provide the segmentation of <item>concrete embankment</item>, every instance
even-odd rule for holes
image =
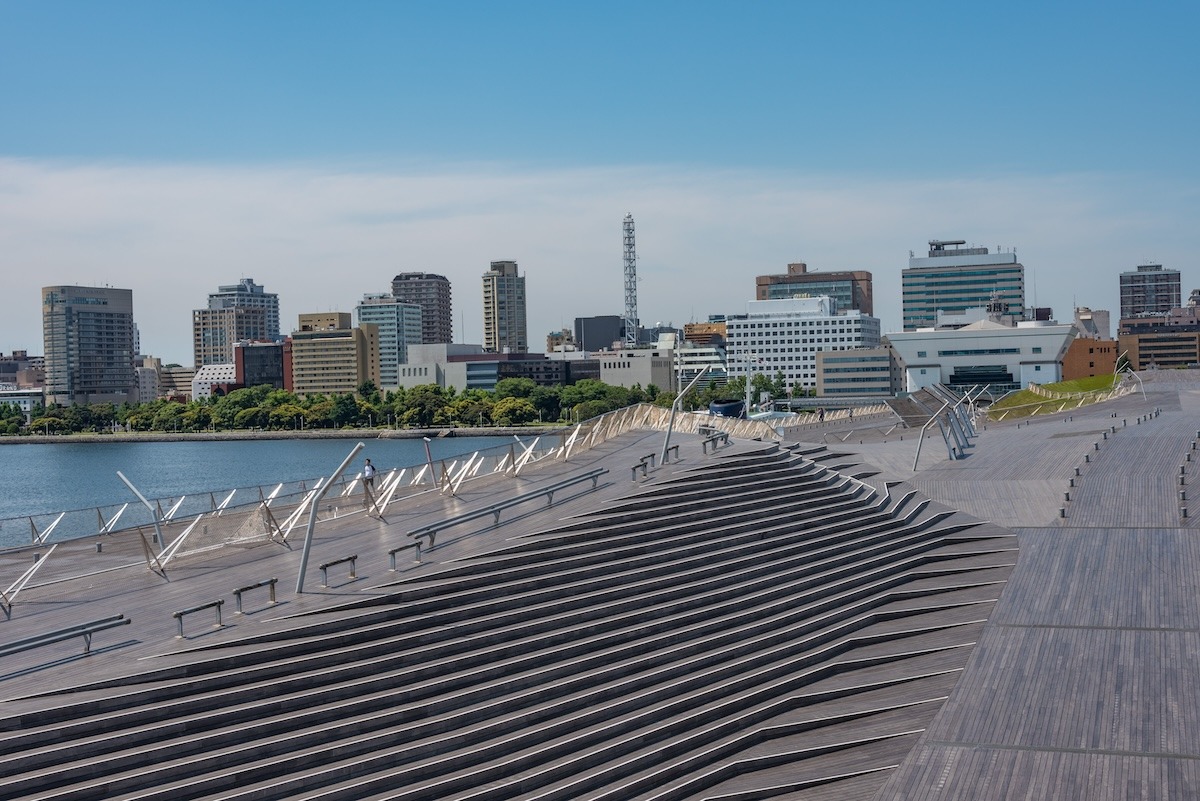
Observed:
[[[155,442],[320,439],[409,439],[450,437],[537,436],[564,431],[564,427],[492,427],[405,429],[324,429],[300,431],[240,431],[184,433],[154,432],[84,433],[65,435],[0,436],[0,444],[39,444],[105,442]]]

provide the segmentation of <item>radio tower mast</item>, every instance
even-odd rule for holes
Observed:
[[[624,321],[625,334],[624,341],[626,347],[633,348],[638,345],[637,289],[635,237],[634,220],[632,214],[627,214],[624,219],[623,226],[624,252],[625,308]]]

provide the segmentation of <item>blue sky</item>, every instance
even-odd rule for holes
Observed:
[[[281,295],[285,327],[303,311],[352,308],[364,292],[385,291],[395,272],[426,269],[454,280],[456,329],[470,342],[481,337],[479,277],[492,259],[517,259],[528,278],[531,341],[581,315],[622,312],[621,219],[631,211],[638,222],[639,308],[643,321],[682,321],[744,310],[756,274],[783,272],[788,261],[806,261],[812,269],[870,269],[884,330],[899,328],[899,272],[931,237],[1018,248],[1035,300],[1069,319],[1073,303],[1117,310],[1117,274],[1147,260],[1182,270],[1185,292],[1196,284],[1198,176],[1196,11],[1186,4],[690,3],[19,3],[0,0],[0,266],[9,285],[0,348],[41,351],[37,289],[51,283],[103,283],[132,288],[145,351],[190,364],[190,314],[216,286],[248,275]]]

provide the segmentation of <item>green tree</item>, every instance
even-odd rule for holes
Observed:
[[[540,420],[548,422],[560,419],[562,411],[560,388],[556,386],[537,386],[529,398],[538,411]]]
[[[351,395],[336,395],[333,400],[333,405],[331,417],[334,424],[338,427],[343,427],[349,425],[358,419],[358,406],[355,398]]]
[[[537,409],[528,398],[506,397],[497,401],[492,410],[493,421],[498,425],[506,426],[527,424],[537,419]]]
[[[428,427],[434,424],[437,414],[446,406],[449,401],[447,394],[441,387],[433,384],[414,386],[406,394],[406,408],[402,418],[409,422],[405,424],[423,427]]]
[[[534,380],[528,378],[519,377],[500,379],[495,386],[494,393],[497,400],[510,397],[521,398],[530,398],[538,386]]]

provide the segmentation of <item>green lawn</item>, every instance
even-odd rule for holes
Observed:
[[[1024,417],[1052,413],[1077,407],[1087,402],[1086,397],[1071,400],[1055,399],[1047,399],[1028,390],[1021,390],[1007,396],[997,403],[992,405],[989,410],[989,417],[994,419],[1005,410],[1010,410],[1005,419]],[[1061,393],[1091,393],[1109,389],[1115,384],[1115,377],[1111,374],[1043,385],[1044,389]]]

